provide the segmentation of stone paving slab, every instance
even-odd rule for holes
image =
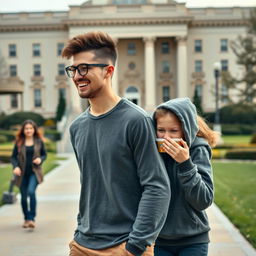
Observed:
[[[23,220],[19,202],[12,205],[6,205],[0,208],[0,256],[68,256],[68,244],[72,238],[76,225],[76,217],[78,210],[79,188],[80,190],[79,179],[79,171],[74,157],[72,156],[69,160],[63,161],[61,166],[58,167],[46,176],[44,183],[38,187],[37,196],[38,194],[38,212],[35,230],[28,230],[21,227]],[[210,242],[209,256],[256,256],[256,252],[246,240],[241,236],[239,232],[229,221],[215,205],[214,205],[207,210],[212,229],[210,233],[211,243]]]

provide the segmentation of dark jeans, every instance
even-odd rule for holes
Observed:
[[[155,246],[154,252],[155,254],[155,256],[207,256],[208,254],[208,243],[203,243],[199,244],[195,244],[184,246],[160,246],[162,247]]]
[[[33,220],[33,222],[36,215],[36,196],[35,192],[38,184],[35,174],[32,174],[28,176],[24,176],[22,182],[20,189],[21,197],[21,202],[22,210],[24,215],[24,219],[27,220]],[[29,209],[28,207],[28,196],[30,200]]]

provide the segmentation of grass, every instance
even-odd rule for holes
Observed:
[[[2,197],[3,192],[7,190],[8,190],[10,180],[12,176],[12,165],[10,164],[2,164],[4,165],[0,165],[0,197]],[[48,173],[50,171],[54,168],[58,166],[57,160],[63,160],[66,158],[61,158],[57,157],[55,153],[49,153],[48,152],[46,161],[43,164],[43,170],[44,174]],[[18,190],[19,189],[15,188],[15,192],[18,192]],[[0,200],[0,205],[2,205],[2,203]]]
[[[255,248],[256,248],[256,177],[256,163],[224,163],[213,161],[214,178],[215,186],[215,202],[220,208],[223,212],[240,231]]]
[[[224,135],[226,136],[222,136],[222,138],[225,144],[231,144],[233,145],[238,144],[249,143],[252,136],[250,135]]]

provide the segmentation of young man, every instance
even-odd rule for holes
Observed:
[[[111,81],[117,56],[116,46],[110,36],[101,32],[90,32],[70,39],[61,56],[68,58],[72,58],[73,64],[65,68],[68,75],[73,81],[81,98],[87,98],[91,106],[73,121],[70,128],[71,140],[80,170],[81,184],[80,201],[78,217],[78,226],[75,232],[74,239],[70,244],[70,256],[130,256],[134,255],[153,256],[153,244],[164,223],[166,216],[170,199],[170,190],[167,173],[155,145],[155,137],[151,119],[142,109],[129,101],[116,95],[111,86]]]

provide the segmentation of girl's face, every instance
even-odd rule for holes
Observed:
[[[164,115],[157,118],[157,137],[160,138],[168,138],[166,137],[173,138],[183,138],[184,140],[184,136],[182,128],[181,123],[178,118],[174,114],[170,113],[168,113]]]
[[[25,137],[33,137],[35,130],[33,126],[31,125],[33,124],[26,124],[24,128],[24,133]]]

